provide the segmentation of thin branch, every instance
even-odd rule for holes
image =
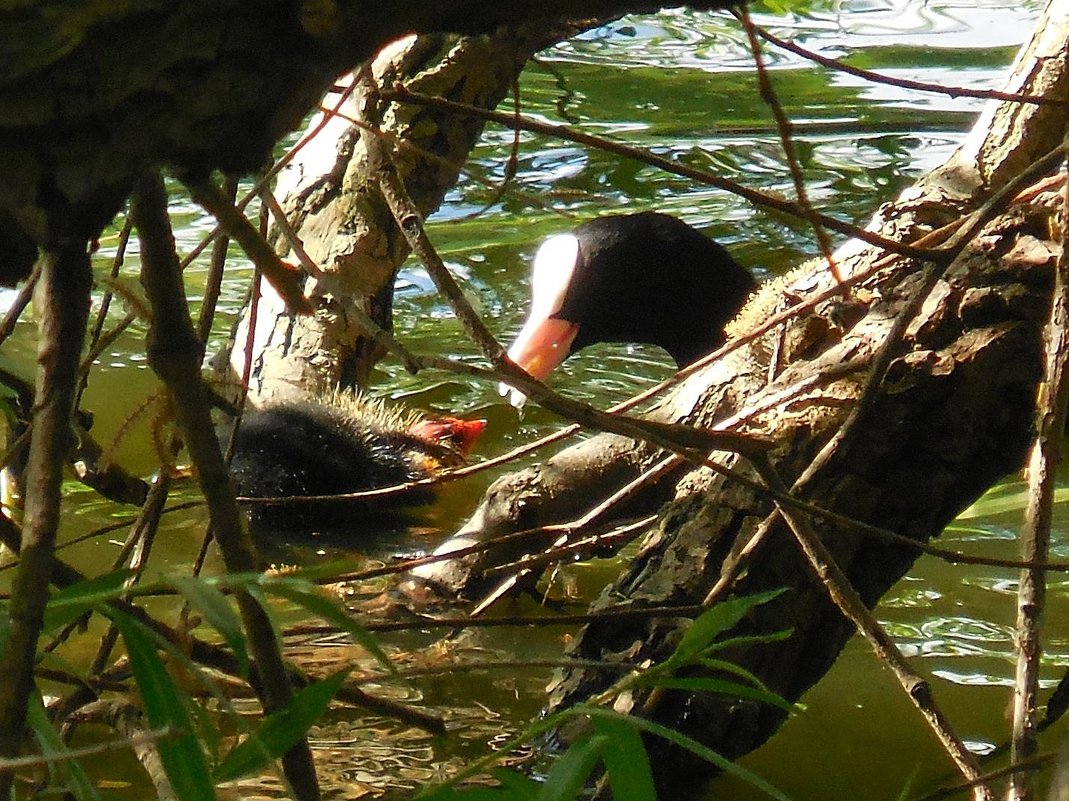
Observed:
[[[259,194],[279,229],[283,234],[291,250],[307,273],[314,278],[320,279],[325,275],[307,252],[302,241],[293,227],[270,187],[264,187]]]
[[[1028,468],[1029,494],[1025,523],[1021,535],[1021,556],[1025,561],[1045,561],[1049,552],[1057,466],[1062,461],[1061,440],[1065,430],[1067,404],[1069,400],[1069,253],[1063,236],[1063,247],[1056,264],[1053,303],[1046,333],[1045,373],[1038,402],[1036,426],[1037,433]],[[1011,761],[1018,763],[1033,756],[1037,750],[1036,734],[1041,646],[1041,624],[1046,598],[1046,574],[1040,570],[1023,570],[1019,578],[1015,643],[1017,652],[1014,692]],[[1034,798],[1033,773],[1019,771],[1012,774],[1009,798],[1015,801],[1030,801]],[[1064,190],[1063,221],[1069,220],[1069,181]]]
[[[294,314],[310,314],[314,310],[303,293],[298,281],[299,273],[290,265],[281,260],[259,232],[252,226],[244,215],[218,187],[208,179],[202,179],[186,176],[183,181],[192,198],[219,221],[224,230],[240,245],[246,254],[258,267]]]
[[[149,615],[144,609],[123,600],[112,600],[107,604],[144,625],[160,637],[178,645],[187,652],[192,660],[242,681],[248,681],[249,677],[243,675],[236,656],[224,647],[182,633]],[[445,725],[441,718],[398,701],[369,694],[346,682],[338,692],[336,699],[376,714],[392,717],[437,735],[445,734]],[[50,582],[59,589],[86,581],[85,575],[64,561],[53,557]],[[0,542],[13,549],[18,547],[18,529],[5,518],[0,517]],[[287,674],[291,682],[298,687],[306,686],[312,681],[305,672],[292,665],[286,665]],[[101,684],[107,687],[115,678],[106,675]],[[255,686],[256,676],[251,678]]]
[[[980,781],[981,774],[974,756],[952,729],[948,721],[936,705],[928,682],[917,674],[869,610],[836,563],[833,556],[817,535],[806,517],[795,514],[795,510],[777,502],[779,512],[789,527],[805,559],[833,602],[869,643],[877,655],[892,671],[908,697],[919,710],[965,779],[969,781]],[[770,461],[756,458],[753,465],[771,489],[784,493],[789,492]],[[994,801],[991,791],[980,782],[974,788],[976,801]]]
[[[128,742],[148,776],[156,792],[156,801],[179,801],[164,767],[155,743],[172,733],[171,729],[146,730],[142,711],[125,699],[95,702],[79,710],[79,719],[87,721],[102,721],[112,728]]]
[[[835,262],[830,239],[809,199],[804,177],[793,142],[793,124],[780,103],[774,89],[748,9],[744,4],[731,11],[746,32],[756,70],[760,95],[772,113],[778,129],[781,144],[792,178],[799,206],[813,229],[819,248],[836,283],[841,284],[842,276]]]
[[[793,53],[830,69],[857,77],[869,82],[917,91],[947,95],[953,98],[964,97],[1063,107],[1069,106],[1069,102],[1044,96],[985,89],[973,89],[957,86],[948,86],[896,77],[850,65],[841,61],[823,56],[814,51],[777,36],[761,26],[754,26],[757,35],[775,46]]]
[[[211,419],[208,393],[200,373],[202,347],[191,322],[168,218],[166,191],[159,174],[144,178],[136,191],[132,208],[141,241],[142,261],[142,281],[153,309],[153,323],[148,342],[149,362],[173,395],[173,407],[211,513],[213,527],[228,573],[254,572],[260,566],[236,501]],[[249,593],[237,593],[238,607],[249,637],[266,712],[270,713],[286,708],[294,696],[268,612]],[[303,738],[282,756],[283,769],[299,801],[318,801],[318,783],[307,740]],[[211,192],[200,182],[201,195]]]
[[[34,426],[26,472],[26,501],[19,564],[14,581],[9,611],[9,637],[0,660],[0,757],[14,757],[20,752],[25,728],[28,699],[33,689],[38,639],[41,633],[61,509],[62,468],[72,442],[70,425],[74,407],[77,369],[86,331],[92,275],[86,241],[65,239],[51,249],[45,249],[39,259],[40,273],[38,292],[41,307]],[[0,801],[9,800],[14,776],[10,770],[0,772]]]
[[[382,93],[383,99],[417,104],[481,118],[510,128],[514,126],[524,130],[573,142],[657,167],[671,174],[677,175],[736,194],[757,206],[806,220],[806,212],[799,204],[776,195],[759,191],[701,169],[695,168],[613,140],[580,132],[563,125],[544,123],[529,117],[485,110],[441,98],[414,92],[400,84]],[[924,250],[886,238],[833,217],[817,213],[816,218],[825,227],[893,253],[918,258],[945,258],[937,251]]]
[[[29,276],[17,294],[0,323],[0,345],[12,334],[21,315],[32,299],[33,293],[41,274],[42,262],[39,258],[35,263]]]
[[[176,734],[175,730],[169,727],[147,730],[117,739],[69,749],[62,752],[0,759],[0,771],[10,771],[25,767],[35,767],[69,761],[116,751],[126,750],[133,746],[153,743]]]
[[[630,417],[607,414],[589,405],[576,402],[554,393],[514,364],[473,309],[428,238],[421,218],[389,158],[376,137],[368,137],[367,151],[384,197],[414,252],[421,260],[441,293],[447,299],[470,337],[506,380],[536,402],[553,412],[591,427],[647,441],[674,452],[719,449],[743,453],[764,451],[768,444],[755,437],[728,432],[718,432]]]
[[[205,287],[197,325],[198,337],[206,344],[210,336],[218,301],[221,293],[222,281],[226,263],[230,240],[224,233],[214,238],[208,272],[205,278]],[[224,194],[233,201],[237,198],[238,183],[237,179],[228,175],[224,182]]]
[[[103,347],[98,347],[98,343],[101,338],[114,293],[114,288],[123,264],[132,229],[132,220],[127,213],[119,233],[114,257],[113,257],[108,279],[105,283],[105,289],[101,298],[95,321],[88,335],[88,350],[92,351],[103,352]],[[89,371],[87,367],[79,376],[79,383],[75,403],[76,408],[80,407],[82,397],[88,385]],[[87,361],[91,365],[93,361]]]

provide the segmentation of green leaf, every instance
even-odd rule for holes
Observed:
[[[692,692],[706,692],[756,700],[781,708],[788,712],[794,711],[794,706],[776,694],[764,689],[752,687],[728,680],[714,678],[696,677],[676,678],[671,677],[654,681],[655,686]]]
[[[220,782],[233,780],[249,774],[260,769],[270,761],[283,755],[304,736],[307,731],[322,715],[352,669],[346,668],[321,681],[310,684],[296,693],[288,706],[266,717],[260,727],[232,749],[215,771],[215,779]]]
[[[587,781],[600,758],[606,738],[600,735],[594,735],[576,741],[554,762],[538,795],[538,801],[571,801],[579,796],[586,786]]]
[[[685,632],[675,652],[664,664],[675,666],[688,663],[713,644],[715,638],[732,628],[748,614],[750,610],[775,598],[784,593],[783,588],[771,591],[738,598],[732,598],[715,605],[701,614]]]
[[[206,801],[216,797],[205,756],[193,732],[194,728],[182,694],[168,672],[157,651],[154,634],[135,619],[114,609],[109,609],[109,614],[122,635],[148,720],[153,728],[172,728],[177,735],[161,739],[156,745],[166,773],[177,797],[183,801]]]
[[[202,614],[205,620],[223,636],[238,661],[241,675],[245,677],[249,676],[249,661],[244,631],[239,617],[232,607],[226,595],[210,583],[204,580],[192,578],[179,578],[172,582],[173,586]]]
[[[41,747],[42,753],[48,757],[61,757],[66,771],[70,791],[78,801],[100,801],[100,796],[78,761],[64,755],[69,755],[69,750],[49,719],[39,692],[35,690],[28,700],[27,721]]]
[[[125,591],[125,583],[133,573],[125,568],[81,581],[57,592],[52,595],[47,605],[44,622],[45,631],[52,631],[76,620],[87,612],[107,601],[120,597]]]
[[[987,492],[970,506],[958,514],[956,519],[960,521],[1015,512],[1023,512],[1027,508],[1028,494],[1027,486],[1022,481],[1010,481],[996,486]],[[1059,487],[1054,490],[1054,503],[1061,504],[1069,502],[1069,487]]]
[[[393,675],[399,675],[397,670],[371,633],[358,624],[344,606],[338,601],[330,598],[317,586],[301,579],[269,577],[261,585],[265,591],[289,601],[346,632],[360,645],[373,655],[375,659]]]
[[[657,797],[652,771],[647,752],[637,729],[627,721],[609,718],[595,718],[594,723],[595,731],[606,738],[602,750],[602,758],[604,762],[614,801],[649,801]]]
[[[747,636],[731,637],[718,640],[707,647],[703,653],[707,654],[729,648],[785,641],[793,634],[793,629],[784,629],[779,631]]]
[[[727,773],[747,782],[778,801],[791,801],[788,796],[759,776],[729,760],[703,744],[672,729],[645,719],[628,716],[606,709],[586,707],[581,712],[595,719],[605,718],[614,719],[624,719],[637,728],[660,737],[696,755]]]

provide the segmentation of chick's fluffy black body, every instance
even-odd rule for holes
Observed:
[[[392,486],[429,477],[438,468],[462,462],[462,458],[450,449],[406,432],[414,418],[394,413],[368,401],[355,405],[335,400],[331,403],[300,401],[273,405],[245,416],[239,428],[230,469],[239,496],[265,498],[335,495]],[[429,490],[414,489],[397,498],[379,498],[356,502],[341,500],[248,505],[254,524],[285,528],[355,523],[354,516],[396,509],[400,505],[424,504],[432,498]]]

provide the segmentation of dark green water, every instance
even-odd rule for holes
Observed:
[[[543,55],[524,77],[522,94],[527,113],[577,120],[585,131],[610,135],[762,189],[794,194],[769,112],[759,99],[745,39],[731,17],[677,11],[612,23]],[[486,203],[490,190],[471,180],[463,181],[431,223],[434,241],[502,340],[511,339],[526,309],[526,263],[542,237],[603,211],[656,208],[680,216],[718,238],[761,277],[777,273],[816,252],[808,227],[755,209],[728,194],[581,147],[524,134],[518,174],[503,201],[473,220],[467,217]],[[951,152],[981,105],[976,101],[905,92],[830,73],[786,54],[769,51],[776,88],[798,129],[798,148],[812,200],[823,210],[858,222]],[[906,787],[929,788],[952,772],[922,721],[863,643],[854,641],[828,677],[804,699],[807,709],[745,763],[795,799],[895,799]],[[981,752],[1006,736],[1005,713],[1013,671],[1011,632],[1016,577],[1009,571],[947,565],[926,557],[888,596],[878,612],[902,646],[933,679],[937,696],[963,737]],[[812,49],[897,76],[976,88],[996,88],[1018,45],[1028,37],[1039,3],[850,0],[800,16],[758,19]],[[316,732],[330,781],[401,788],[430,780],[443,753],[419,738],[409,743],[396,726],[339,718]],[[384,363],[377,378],[377,392],[416,406],[485,417],[491,422],[479,452],[490,456],[557,428],[561,422],[533,407],[520,420],[493,387],[446,374],[408,375],[396,364]],[[466,754],[539,709],[546,670],[450,676],[421,682],[415,692],[428,703],[449,705],[473,744],[458,749]],[[605,406],[666,376],[670,362],[656,350],[619,346],[585,352],[556,373],[554,383],[576,397]],[[101,440],[107,441],[155,389],[143,356],[143,327],[135,326],[97,366],[87,397]],[[403,273],[396,304],[396,333],[409,348],[480,361],[422,269],[412,263]],[[1008,510],[972,515],[943,537],[942,545],[974,553],[1013,557],[1021,504],[1010,503]],[[449,490],[415,532],[402,532],[390,543],[407,551],[431,547],[465,518],[491,477],[483,476]],[[452,650],[500,661],[559,656],[561,631],[533,636],[527,631],[478,634]],[[188,564],[199,545],[204,518],[197,512],[168,520],[155,571]],[[108,522],[121,512],[71,483],[63,533],[67,540]],[[1053,683],[1069,661],[1069,632],[1057,615],[1067,585],[1054,579],[1044,681]],[[116,452],[122,463],[147,475],[156,459],[145,443],[152,412],[140,415]],[[501,180],[512,133],[490,129],[470,166],[487,178]],[[174,211],[180,248],[189,250],[212,226],[197,209],[177,203]],[[216,344],[239,305],[248,275],[238,252],[226,286]],[[106,568],[118,547],[105,536],[74,547],[71,560]],[[567,579],[591,593],[611,575],[612,565],[574,567]],[[757,792],[726,778],[710,786],[709,798],[757,799]],[[27,322],[4,356],[31,364],[32,327]],[[1054,555],[1067,558],[1066,507],[1058,506]],[[197,301],[206,268],[202,260],[186,273],[190,297]],[[421,647],[430,641],[413,636],[396,640],[398,650]],[[114,241],[104,239],[97,263],[106,271]],[[125,280],[136,281],[136,258],[130,259]],[[386,756],[374,750],[393,740]]]

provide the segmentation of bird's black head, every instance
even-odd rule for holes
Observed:
[[[532,301],[529,319],[509,351],[510,357],[537,378],[543,378],[570,353],[597,342],[629,342],[653,344],[664,348],[681,367],[708,353],[725,340],[724,329],[756,285],[749,272],[737,264],[723,247],[674,217],[654,212],[602,217],[579,226],[572,234],[550,238],[536,256],[532,280]]]
[[[631,215],[600,218],[580,226],[575,232],[579,245],[579,259],[561,307],[553,316],[576,323],[580,327],[572,345],[573,351],[598,342],[632,342],[654,344],[666,349],[680,367],[693,361],[724,342],[724,326],[733,318],[755,285],[749,272],[737,264],[723,247],[676,218],[659,213],[647,212]]]

